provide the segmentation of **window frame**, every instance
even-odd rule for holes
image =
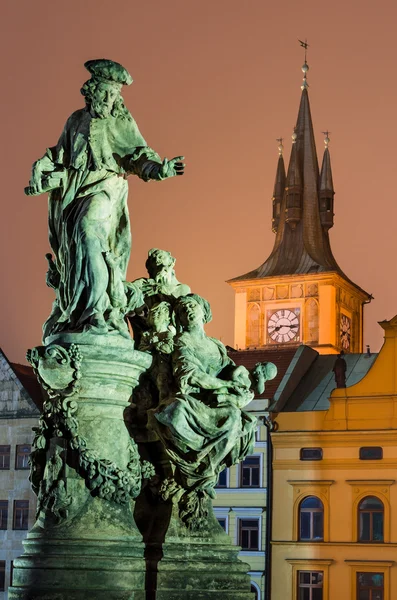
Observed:
[[[292,566],[292,597],[294,600],[298,598],[299,589],[297,584],[298,582],[298,571],[323,572],[323,600],[329,600],[329,569],[333,562],[333,559],[287,559],[285,560]]]
[[[218,479],[217,483],[214,487],[214,489],[218,490],[222,490],[226,489],[230,487],[230,470],[229,468],[225,468],[221,473],[225,473],[226,477],[226,485],[222,485],[220,486],[218,485],[219,481],[219,476]]]
[[[0,470],[10,470],[11,460],[11,445],[3,444],[1,445],[0,446]],[[4,467],[2,464],[1,458],[3,457],[7,457],[8,455],[8,466]],[[5,449],[8,448],[8,452],[3,452],[2,449]]]
[[[324,570],[313,570],[301,569],[296,571],[297,583],[296,581],[297,595],[297,600],[300,595],[300,591],[303,589],[307,589],[311,590],[316,589],[322,589],[322,595],[324,599]],[[315,584],[309,583],[311,584],[305,584],[300,582],[300,577],[301,573],[322,574],[322,578],[321,585]],[[310,592],[310,599],[308,600],[313,600],[312,596],[312,592]]]
[[[293,496],[294,500],[293,507],[293,524],[292,541],[302,544],[318,544],[324,542],[329,542],[329,534],[330,528],[329,519],[330,505],[329,501],[331,485],[336,481],[332,480],[289,480],[287,481],[293,488]],[[321,500],[324,508],[323,527],[323,538],[322,542],[309,541],[299,541],[299,527],[300,523],[299,516],[299,509],[301,501],[308,496],[315,496]]]
[[[261,528],[261,519],[259,516],[248,515],[244,516],[239,516],[237,519],[237,545],[241,547],[241,551],[246,552],[257,552],[261,551],[261,537],[262,533]],[[242,545],[242,533],[243,529],[242,522],[245,521],[257,521],[258,544],[258,548],[244,548]],[[254,531],[254,528],[248,528],[247,531]]]
[[[380,571],[378,572],[358,571],[356,573],[356,596],[359,600],[359,592],[362,591],[379,591],[379,589],[382,593],[383,598],[384,596],[384,573]],[[369,575],[374,575],[374,574],[378,575],[382,575],[383,580],[382,582],[382,586],[380,589],[379,587],[375,588],[371,585],[370,587],[366,586],[364,588],[360,588],[359,585],[359,578],[360,574]],[[372,592],[371,595],[372,597]]]
[[[390,542],[390,486],[395,483],[395,480],[345,480],[351,486],[353,499],[352,504],[352,542],[359,543],[368,544],[368,542],[359,542],[358,513],[358,506],[365,497],[370,496],[376,497],[383,503],[384,509],[383,534],[383,542],[371,542],[382,544]]]
[[[219,507],[214,507],[213,510],[214,510],[214,514],[216,519],[224,519],[226,524],[225,531],[228,535],[229,531],[229,508]]]
[[[251,579],[250,584],[251,584],[251,593],[255,593],[255,599],[253,600],[261,600],[261,590],[259,586],[256,582]],[[252,589],[253,587],[254,589],[253,591]]]
[[[381,446],[364,446],[359,448],[359,460],[367,461],[370,460],[374,460],[378,461],[379,460],[383,460],[383,447]],[[376,457],[368,457],[364,456],[366,450],[367,451],[369,450],[380,450],[380,456]]]
[[[304,447],[300,448],[300,461],[309,462],[319,461],[323,460],[323,448],[321,447]],[[306,451],[318,451],[319,453],[319,457],[304,457],[303,454]]]
[[[357,511],[357,517],[358,521],[357,526],[358,538],[357,542],[366,544],[377,543],[384,543],[384,523],[385,519],[384,516],[385,510],[383,502],[375,495],[369,495],[363,497],[358,504]],[[370,539],[368,540],[361,539],[360,535],[361,525],[361,518],[364,513],[369,513],[370,517]],[[374,528],[373,513],[382,514],[382,540],[374,540]],[[374,498],[380,502],[383,508],[375,509],[362,509],[361,506],[363,502],[370,498]]]
[[[13,507],[13,512],[12,529],[16,531],[25,531],[29,530],[29,500],[25,499],[20,499],[18,500],[14,500]],[[17,527],[16,524],[17,514],[17,510],[22,511],[26,510],[27,514],[26,527]],[[23,507],[18,507],[16,503],[23,502],[27,504],[27,506]],[[22,519],[23,521],[23,516]]]
[[[0,500],[0,531],[4,531],[8,529],[8,512],[9,504],[8,500]],[[5,519],[4,517],[5,523],[5,527],[2,527],[3,521],[3,515],[5,512]]]
[[[390,591],[390,570],[394,563],[394,561],[359,561],[346,559],[345,563],[349,565],[351,569],[351,597],[355,599],[357,598],[357,573],[361,572],[366,573],[382,573],[384,577],[384,593],[383,600],[391,600]]]
[[[0,592],[5,592],[6,590],[6,561],[4,560],[0,560]]]
[[[309,542],[320,543],[324,541],[324,504],[319,496],[313,495],[308,495],[303,498],[300,502],[299,507],[299,516],[298,541],[303,542]],[[311,538],[301,538],[301,517],[302,513],[310,513],[310,530]],[[317,538],[313,537],[314,527],[314,513],[322,513],[322,538]],[[322,508],[302,508],[303,502],[310,498],[315,498],[322,504]]]
[[[31,444],[25,443],[27,444],[17,444],[16,446],[15,459],[15,470],[28,470],[30,469],[29,462],[28,460],[31,453]],[[27,456],[26,466],[19,466],[18,463],[18,458],[19,458],[22,457],[23,461]],[[28,454],[24,452],[20,453],[18,449],[22,447],[29,447],[29,452]]]
[[[245,490],[252,489],[257,490],[263,487],[263,453],[257,453],[255,454],[251,454],[246,456],[242,462],[238,466],[238,487]],[[249,458],[258,458],[259,484],[254,486],[252,485],[243,485],[243,475],[244,461]],[[252,471],[251,466],[247,466],[244,468],[248,468]],[[250,480],[252,480],[252,473],[250,475]]]

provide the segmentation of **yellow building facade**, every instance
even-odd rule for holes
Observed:
[[[361,381],[349,387],[334,389],[329,397],[329,410],[281,412],[273,416],[277,430],[272,433],[273,455],[273,485],[271,595],[272,600],[393,600],[397,598],[397,335],[397,315],[393,320],[380,323],[385,333],[385,342],[377,358]]]

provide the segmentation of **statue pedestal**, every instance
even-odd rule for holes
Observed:
[[[251,582],[248,574],[249,566],[238,559],[239,548],[233,545],[232,541],[219,524],[214,514],[211,501],[207,500],[208,517],[204,528],[199,531],[191,531],[184,525],[179,516],[178,506],[170,500],[165,502],[145,488],[137,501],[135,509],[135,518],[143,534],[146,545],[145,553],[147,564],[146,586],[147,592],[146,600],[215,600],[219,598],[226,600],[254,600],[254,595],[251,591]],[[168,470],[165,456],[158,466],[166,474]],[[156,444],[150,444],[153,448],[149,455],[153,454]],[[161,458],[161,451],[155,453]]]
[[[24,543],[24,555],[14,561],[13,581],[9,591],[10,600],[118,600],[145,600],[145,570],[144,545],[132,514],[132,501],[140,492],[142,472],[148,465],[142,466],[136,444],[131,439],[124,422],[124,411],[141,374],[150,366],[151,356],[134,350],[132,342],[119,336],[96,336],[85,334],[65,334],[44,347],[35,348],[30,354],[30,359],[47,397],[32,451],[32,484],[38,495],[38,518]]]

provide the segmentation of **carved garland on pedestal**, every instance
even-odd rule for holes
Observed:
[[[126,470],[120,469],[114,462],[99,457],[96,452],[87,448],[87,441],[79,433],[79,425],[77,417],[78,405],[72,397],[78,390],[81,370],[82,355],[77,345],[72,344],[69,349],[56,345],[45,348],[35,348],[27,352],[27,358],[49,398],[43,405],[43,413],[39,420],[39,426],[34,428],[35,434],[30,461],[31,471],[30,478],[34,490],[38,496],[38,512],[43,509],[48,509],[60,519],[67,512],[66,507],[71,501],[64,490],[64,482],[59,479],[63,464],[56,469],[55,464],[62,460],[57,453],[49,460],[54,462],[51,469],[46,463],[46,457],[51,437],[63,438],[72,450],[77,452],[79,473],[83,476],[90,491],[101,498],[121,504],[125,504],[140,494],[142,478],[148,479],[154,475],[154,466],[146,460],[141,463],[137,447],[134,441],[130,439],[130,459]],[[53,474],[49,486],[46,471],[58,471]]]

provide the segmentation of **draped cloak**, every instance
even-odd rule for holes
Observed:
[[[131,248],[131,237],[127,201],[128,190],[126,176],[132,173],[145,179],[144,165],[149,161],[161,162],[159,156],[147,146],[134,120],[129,113],[120,117],[93,118],[87,109],[81,109],[71,115],[56,146],[48,149],[43,160],[43,171],[59,173],[63,184],[49,192],[49,237],[60,276],[57,298],[52,314],[44,327],[44,336],[63,329],[79,329],[94,313],[101,313],[124,302],[122,291]],[[103,282],[98,286],[95,271],[87,251],[87,239],[92,236],[99,240],[102,255],[96,258],[105,261],[106,252],[116,259],[117,267],[106,266],[109,271],[107,290],[103,292]]]
[[[184,486],[188,489],[204,489],[212,488],[216,485],[220,471],[242,460],[253,451],[257,419],[239,408],[233,400],[232,395],[226,391],[219,396],[216,390],[209,390],[198,387],[193,381],[199,380],[201,372],[216,377],[221,376],[224,369],[236,364],[228,357],[225,346],[216,339],[207,337],[208,344],[203,348],[187,331],[175,338],[175,350],[172,356],[173,370],[178,389],[177,393],[164,400],[157,409],[149,411],[149,423],[159,436],[170,458],[177,466]]]

